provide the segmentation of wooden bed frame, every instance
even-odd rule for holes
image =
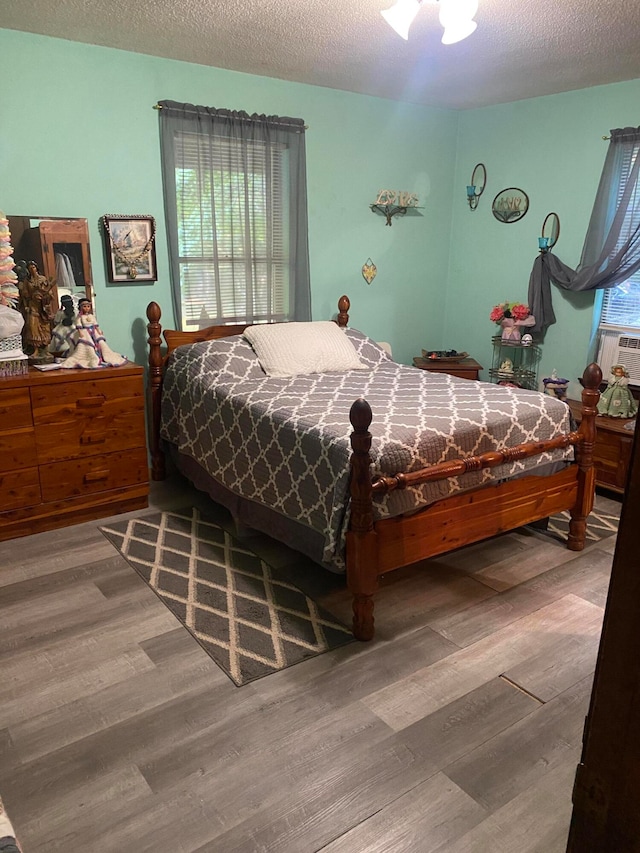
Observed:
[[[596,434],[597,405],[602,374],[596,363],[585,368],[582,380],[582,419],[578,430],[549,440],[519,445],[503,451],[494,451],[442,463],[414,472],[370,479],[370,461],[372,411],[364,399],[356,400],[351,408],[351,515],[346,545],[347,585],[353,596],[353,633],[357,639],[367,641],[374,637],[373,599],[380,576],[394,569],[462,547],[539,520],[566,509],[571,515],[567,547],[578,552],[584,548],[587,517],[593,506],[595,483],[593,452]],[[411,515],[374,521],[373,500],[375,495],[496,466],[569,446],[575,447],[576,462],[549,476],[531,475],[479,488],[443,499]],[[247,326],[214,326],[192,332],[160,329],[161,308],[152,301],[147,309],[149,339],[150,437],[153,480],[161,480],[166,476],[165,461],[160,439],[161,400],[164,364],[168,355],[178,346],[242,333]],[[338,303],[337,325],[345,328],[348,323],[349,299],[343,295]],[[162,352],[162,333],[166,343],[166,354]]]

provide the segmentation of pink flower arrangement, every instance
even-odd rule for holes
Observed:
[[[514,302],[504,302],[493,307],[490,313],[490,320],[495,323],[499,324],[504,318],[511,318],[517,321],[524,321],[530,314],[530,310],[528,306],[522,303]]]

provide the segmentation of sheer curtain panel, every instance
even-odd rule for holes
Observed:
[[[528,302],[536,321],[533,331],[543,334],[555,320],[551,297],[551,283],[574,292],[615,287],[629,281],[640,268],[640,185],[638,179],[640,167],[640,128],[628,127],[611,131],[610,142],[579,264],[575,270],[566,265],[550,251],[540,254],[535,262],[530,276]]]

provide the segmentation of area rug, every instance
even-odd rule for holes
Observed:
[[[238,540],[194,507],[169,512],[158,512],[100,527],[102,532],[238,687],[259,678],[353,641],[351,631]]]
[[[620,505],[612,501],[599,500],[597,494],[594,507],[587,520],[586,540],[592,542],[599,541],[617,533],[620,514]],[[567,510],[550,517],[547,531],[556,534],[566,540],[569,530],[570,514]]]

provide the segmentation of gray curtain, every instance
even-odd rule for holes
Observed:
[[[549,251],[541,253],[534,263],[529,282],[528,303],[537,323],[531,330],[543,336],[548,326],[556,322],[551,295],[551,283],[566,290],[577,292],[614,287],[623,282],[640,269],[640,185],[638,178],[640,167],[640,127],[611,130],[610,142],[579,264],[574,270]]]
[[[179,235],[186,232],[186,211],[178,209],[176,189],[176,165],[196,162],[204,166],[193,170],[200,177],[199,193],[203,226],[199,225],[203,247],[202,254],[209,256],[205,269],[207,284],[216,293],[211,322],[251,322],[277,319],[310,320],[311,312],[307,212],[305,126],[302,119],[254,114],[166,101],[159,102],[161,150],[165,206],[174,310],[177,327],[182,328],[181,275]],[[283,205],[284,234],[276,240],[271,238],[272,174],[277,174],[279,184],[286,196]],[[221,290],[239,294],[238,302],[242,305],[242,316],[213,316],[222,310]],[[272,317],[264,308],[266,292],[268,307],[274,303],[270,296],[275,287],[285,308],[285,316]],[[214,193],[209,165],[215,161],[225,185]],[[281,263],[276,277],[273,273],[277,252],[288,260],[283,273]],[[228,259],[235,253],[246,258],[229,270]],[[233,179],[240,171],[246,175],[244,182]],[[219,273],[223,258],[226,262],[224,276]],[[261,175],[265,181],[259,185],[255,175]]]

